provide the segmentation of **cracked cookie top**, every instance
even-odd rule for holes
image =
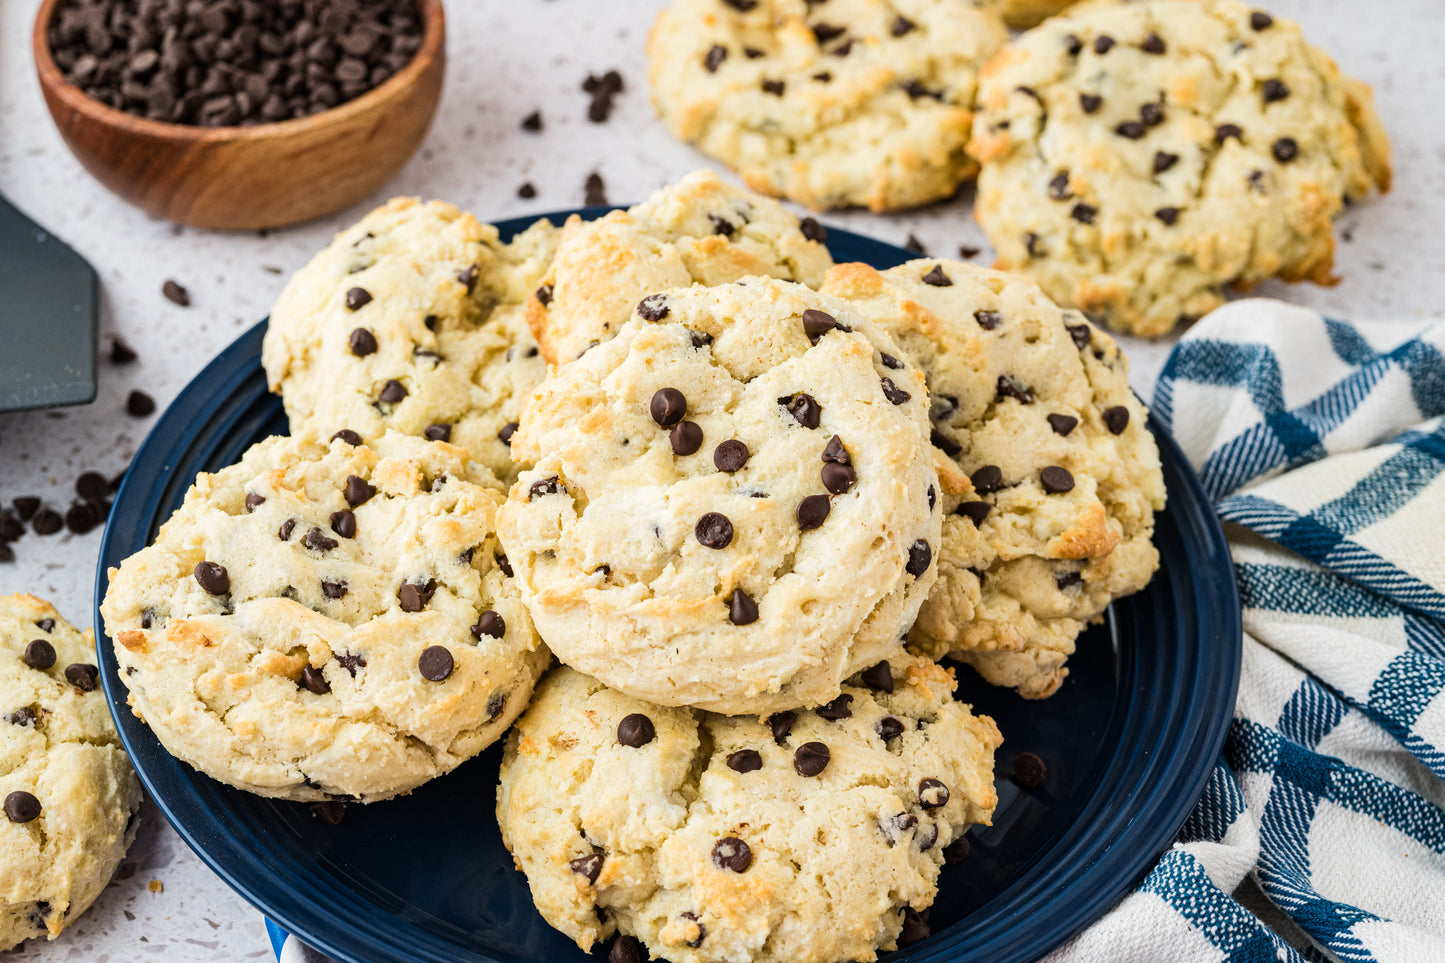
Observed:
[[[496,740],[523,707],[548,658],[513,587],[492,527],[500,497],[495,479],[456,446],[390,433],[367,445],[307,434],[266,439],[251,448],[236,465],[198,477],[180,509],[163,525],[154,542],[112,571],[102,610],[133,708],[172,754],[223,782],[260,794],[300,800],[386,799],[450,770]]]

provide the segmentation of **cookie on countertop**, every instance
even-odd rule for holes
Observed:
[[[142,796],[140,784],[116,734],[104,693],[99,688],[96,650],[92,630],[79,631],[64,620],[49,603],[30,595],[0,596],[0,839],[0,952],[31,938],[46,935],[53,939],[76,920],[105,888],[134,839]]]
[[[356,799],[366,803],[403,793],[459,765],[495,741],[523,708],[549,657],[513,587],[492,529],[500,496],[489,473],[452,446],[390,432],[368,446],[306,434],[266,439],[249,449],[238,464],[198,477],[180,509],[163,525],[154,543],[112,570],[102,611],[133,709],[173,755],[222,782],[267,796],[299,800]]]
[[[1046,698],[1060,686],[1078,633],[1114,599],[1143,588],[1159,565],[1153,541],[1154,513],[1164,508],[1165,492],[1157,448],[1146,426],[1146,411],[1128,387],[1128,362],[1110,336],[1090,326],[1077,312],[1061,310],[1028,279],[951,260],[919,259],[881,273],[862,263],[834,267],[823,287],[888,332],[928,379],[944,515],[938,579],[912,631],[911,642],[938,658],[948,653],[974,667],[989,683],[1016,688],[1026,698]]]
[[[524,396],[545,376],[546,366],[525,322],[525,300],[549,265],[559,232],[547,221],[539,221],[508,244],[500,243],[496,229],[443,202],[398,197],[345,230],[289,281],[272,310],[262,354],[271,389],[282,395],[293,431],[313,430],[324,437],[346,428],[370,440],[390,429],[460,445],[505,481],[516,477],[508,442]]]
[[[979,69],[1008,38],[1001,19],[980,0],[833,0],[825,5],[792,0],[677,0],[656,19],[647,43],[652,100],[663,121],[676,136],[737,170],[751,189],[792,199],[817,210],[855,206],[881,211],[913,207],[951,196],[977,169],[966,153]]]
[[[656,192],[645,202],[590,222],[573,215],[563,227],[552,266],[527,302],[527,319],[546,359],[553,364],[572,360],[592,346],[614,335],[642,297],[652,292],[699,283],[710,287],[751,275],[768,275],[817,287],[833,261],[822,242],[827,232],[812,218],[801,221],[775,201],[727,184],[712,171],[698,171]]]
[[[923,377],[886,335],[842,303],[790,282],[750,278],[715,288],[693,287],[648,295],[616,337],[554,371],[528,401],[513,447],[536,467],[521,474],[498,518],[498,532],[539,632],[562,661],[630,695],[664,704],[752,714],[827,702],[847,676],[896,653],[934,579],[940,523]]]
[[[1327,55],[1305,43],[1298,25],[1233,0],[1152,0],[1138,3],[1090,3],[1052,19],[1008,44],[982,73],[970,151],[981,161],[975,215],[998,254],[996,267],[1022,272],[1038,282],[1052,298],[1118,330],[1144,336],[1164,335],[1181,319],[1196,318],[1222,303],[1226,284],[1243,290],[1267,278],[1334,284],[1332,221],[1347,203],[1390,184],[1389,148],[1366,86],[1343,76]]]
[[[584,949],[617,932],[640,939],[652,955],[679,963],[748,960],[757,963],[824,963],[868,959],[929,935],[922,916],[935,898],[940,868],[972,824],[989,824],[996,802],[992,756],[1002,740],[993,721],[952,700],[953,673],[930,661],[902,657],[866,670],[827,706],[755,719],[657,706],[624,695],[563,666],[543,678],[532,704],[509,737],[501,769],[497,813],[504,841],[527,878],[540,914]]]

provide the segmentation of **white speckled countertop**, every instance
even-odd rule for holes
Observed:
[[[585,176],[597,169],[613,202],[630,203],[707,161],[669,136],[653,116],[645,92],[644,36],[660,0],[455,0],[449,5],[448,72],[443,103],[429,136],[411,162],[375,196],[322,221],[268,235],[209,233],[155,221],[110,195],[72,160],[46,114],[30,60],[29,33],[39,0],[0,2],[0,193],[90,259],[102,277],[102,350],[97,401],[86,407],[0,416],[0,502],[35,494],[64,511],[77,475],[92,468],[110,475],[124,467],[154,420],[127,416],[123,401],[132,388],[144,389],[164,407],[209,359],[264,314],[286,278],[336,231],[394,193],[448,198],[486,220],[582,205]],[[1438,313],[1445,298],[1445,248],[1438,243],[1445,220],[1445,128],[1437,119],[1445,94],[1445,7],[1436,0],[1272,0],[1269,10],[1302,21],[1309,39],[1332,53],[1346,71],[1372,84],[1395,148],[1396,186],[1392,195],[1351,208],[1342,219],[1337,288],[1267,284],[1257,291],[1350,317],[1414,317]],[[40,961],[233,961],[271,958],[259,915],[205,868],[150,806],[139,839],[112,885],[86,916],[52,944],[33,941],[4,957]],[[47,597],[82,627],[94,620],[93,580],[101,533],[27,537],[16,545],[17,563],[0,565],[0,593],[24,591]],[[834,214],[825,221],[898,243],[914,233],[932,253],[954,255],[959,245],[984,246],[964,197],[907,215]],[[619,69],[628,85],[609,124],[588,123],[582,79],[611,68]],[[1135,388],[1146,400],[1169,345],[1123,339],[1134,360]],[[119,334],[139,352],[139,362],[119,368],[104,360],[110,334]],[[190,290],[192,307],[179,308],[162,298],[161,285],[172,277]],[[518,125],[533,109],[543,112],[545,131],[530,135]],[[530,180],[538,196],[523,202],[516,189]]]

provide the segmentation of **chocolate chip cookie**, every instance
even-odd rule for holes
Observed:
[[[388,798],[447,772],[496,740],[521,710],[549,657],[513,587],[492,529],[499,498],[495,480],[457,447],[390,432],[368,445],[304,434],[260,441],[235,465],[200,477],[152,544],[113,569],[102,610],[133,708],[172,754],[220,781],[263,795],[300,800],[354,799],[366,802]]]
[[[616,933],[639,939],[653,956],[683,963],[748,960],[758,963],[823,963],[869,959],[929,935],[924,918],[936,892],[940,866],[962,849],[969,825],[989,823],[996,801],[992,756],[1002,740],[992,720],[951,699],[952,673],[929,661],[900,658],[870,667],[845,685],[837,699],[814,710],[780,712],[762,720],[650,705],[561,666],[542,680],[533,703],[507,741],[496,810],[504,841],[528,879],[537,908],[547,921],[586,948]]]
[[[919,259],[881,273],[863,263],[833,268],[823,288],[886,330],[928,377],[944,521],[937,582],[920,612],[910,641],[938,658],[949,652],[995,684],[1012,687],[1029,699],[1052,695],[1067,674],[1065,663],[1081,630],[1115,598],[1142,589],[1159,563],[1153,541],[1154,515],[1166,502],[1158,452],[1146,425],[1146,411],[1128,388],[1128,363],[1112,339],[1075,312],[1061,310],[1025,278],[950,260]]]
[[[832,700],[845,677],[895,653],[935,577],[940,522],[923,377],[887,335],[837,300],[774,278],[750,278],[720,287],[676,289],[644,296],[617,336],[554,371],[529,400],[513,447],[536,467],[522,473],[498,519],[498,532],[539,632],[563,661],[637,698],[731,713],[759,713]]]
[[[106,886],[136,835],[141,786],[119,741],[104,693],[99,690],[96,651],[92,631],[81,632],[65,621],[49,603],[30,595],[0,596],[0,842],[0,951],[35,936],[56,937],[88,908]]]
[[[996,267],[1026,273],[1057,301],[1121,331],[1154,337],[1221,304],[1226,284],[1243,290],[1267,278],[1334,283],[1332,221],[1347,203],[1390,184],[1389,148],[1366,86],[1343,76],[1326,54],[1306,44],[1297,25],[1232,0],[1152,0],[1147,2],[1087,4],[1048,21],[1009,44],[983,71],[970,151],[981,161],[975,215],[998,254]]]
[[[817,287],[832,260],[822,242],[827,232],[811,218],[801,222],[777,202],[727,184],[711,171],[698,171],[653,194],[646,202],[590,222],[572,216],[563,227],[552,266],[527,301],[527,320],[545,358],[552,363],[568,362],[612,335],[626,322],[638,300],[649,293],[696,283],[713,286],[751,275],[768,275]]]
[[[978,70],[1008,37],[999,15],[970,0],[832,0],[826,5],[797,0],[678,0],[660,14],[648,38],[649,78],[653,102],[665,125],[678,137],[735,169],[752,189],[789,198],[816,209],[862,206],[878,211],[912,207],[950,196],[977,169],[964,150],[970,129]]]
[[[312,430],[326,437],[343,428],[370,440],[390,429],[459,445],[505,481],[516,477],[508,443],[523,398],[545,375],[546,366],[525,322],[525,296],[535,288],[555,249],[557,230],[541,220],[508,244],[501,244],[496,230],[449,204],[402,198],[389,202],[343,232],[288,282],[272,311],[262,355],[271,388],[282,395],[293,431]]]

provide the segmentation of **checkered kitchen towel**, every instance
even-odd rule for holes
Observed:
[[[1179,836],[1138,889],[1082,935],[1051,955],[1047,963],[1204,963],[1256,961],[1380,961],[1384,963],[1445,963],[1445,421],[1445,324],[1346,324],[1276,301],[1236,301],[1203,319],[1175,348],[1158,386],[1152,412],[1180,441],[1227,524],[1244,608],[1244,668],[1232,729],[1207,789]],[[301,946],[273,933],[281,963],[303,963]]]

